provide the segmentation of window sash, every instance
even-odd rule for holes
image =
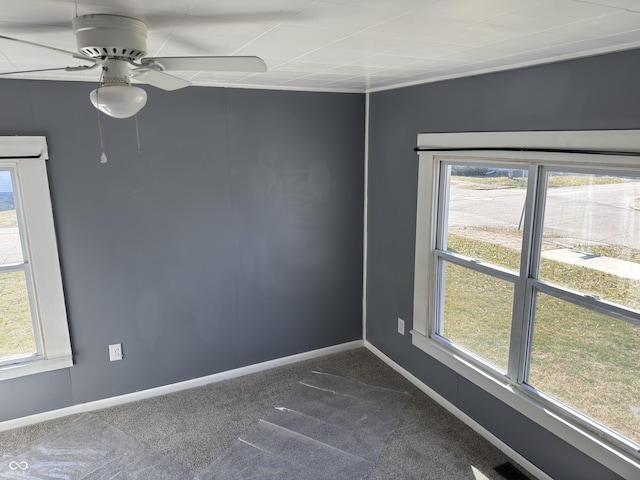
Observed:
[[[535,203],[535,191],[538,187],[539,167],[532,165],[523,165],[503,159],[484,159],[476,161],[470,160],[462,161],[439,158],[434,161],[439,174],[437,189],[438,206],[436,213],[437,219],[435,237],[435,268],[433,272],[433,297],[436,311],[429,330],[442,338],[444,314],[443,310],[444,300],[444,279],[442,260],[446,261],[510,282],[514,284],[514,303],[512,309],[512,320],[507,373],[508,378],[520,384],[526,377],[531,345],[532,323],[527,285],[527,278],[531,270],[532,263],[532,243],[531,232],[534,225],[533,215]],[[520,255],[520,268],[517,274],[506,268],[474,259],[445,250],[447,243],[448,218],[451,178],[449,166],[454,165],[485,167],[495,167],[499,163],[500,168],[527,169],[529,176],[525,201],[525,216],[523,220],[523,240]],[[474,360],[481,362],[483,369],[494,369],[491,364],[474,354]]]
[[[37,305],[37,298],[34,287],[32,266],[29,257],[29,253],[25,219],[22,203],[22,194],[21,185],[18,180],[17,165],[6,166],[5,164],[0,170],[9,171],[11,176],[13,198],[17,221],[20,244],[22,254],[23,262],[19,263],[0,266],[0,273],[20,271],[24,273],[29,303],[29,308],[36,350],[34,353],[7,357],[0,357],[0,366],[11,365],[42,359],[44,349],[41,325]]]
[[[588,166],[575,167],[558,163],[533,161],[524,168],[528,168],[528,180],[523,222],[523,235],[519,273],[515,274],[507,269],[446,250],[447,241],[450,182],[450,164],[522,169],[523,165],[510,163],[511,159],[452,160],[445,157],[434,158],[434,182],[436,193],[434,248],[431,273],[433,281],[432,298],[434,313],[429,324],[429,333],[435,341],[491,375],[505,375],[488,361],[462,346],[454,344],[442,335],[444,315],[444,261],[487,275],[514,283],[514,298],[507,378],[514,383],[514,387],[543,404],[550,406],[556,411],[560,409],[572,421],[637,455],[637,446],[607,427],[597,423],[528,384],[534,322],[536,292],[546,293],[567,302],[575,304],[636,325],[640,325],[640,313],[594,296],[571,291],[568,287],[550,284],[538,278],[541,259],[545,206],[548,188],[548,171],[564,171],[572,173],[625,175],[624,173],[637,175],[637,171],[621,165],[605,169]]]

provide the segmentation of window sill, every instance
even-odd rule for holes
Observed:
[[[640,471],[640,459],[616,447],[603,439],[573,423],[561,417],[522,391],[521,387],[502,378],[500,379],[475,365],[454,350],[412,329],[412,344],[509,406],[613,471],[625,478],[636,478]]]
[[[53,359],[42,359],[27,361],[20,363],[7,365],[0,367],[0,381],[16,378],[39,373],[43,373],[49,371],[66,368],[73,366],[73,361],[71,356],[65,356]]]

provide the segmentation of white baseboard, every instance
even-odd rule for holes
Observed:
[[[83,413],[168,394],[250,374],[274,368],[324,356],[344,352],[365,346],[363,340],[355,341],[302,353],[231,370],[168,385],[153,388],[63,408],[0,422],[0,431],[8,430],[58,418],[74,414]]]
[[[524,468],[536,478],[540,480],[553,480],[551,477],[530,462],[518,453],[455,406],[387,356],[368,341],[364,341],[364,346],[388,365],[403,376],[414,385],[456,417],[483,437],[515,462]]]

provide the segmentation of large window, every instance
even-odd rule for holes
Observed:
[[[45,161],[47,157],[46,141],[41,137],[0,137],[0,380],[70,366],[72,362],[69,336],[52,215]]]
[[[549,152],[563,146],[551,140],[551,146],[535,144],[537,151],[512,152],[505,150],[431,151],[421,154],[420,169],[414,324],[414,343],[529,416],[576,444],[575,431],[594,441],[585,451],[598,458],[595,445],[603,441],[635,468],[639,465],[640,435],[640,311],[640,157],[577,152],[573,141],[573,153]],[[596,132],[605,143],[599,150],[626,150],[628,145],[607,142],[607,132]],[[441,144],[446,135],[421,136],[421,145]],[[507,137],[515,149],[513,134],[487,134],[501,146]],[[523,135],[523,150],[531,139],[546,141],[544,132]],[[580,137],[580,132],[571,132],[565,142]],[[478,136],[467,138],[463,141],[478,141]]]

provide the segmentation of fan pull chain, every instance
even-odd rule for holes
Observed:
[[[99,132],[100,144],[101,148],[100,163],[105,165],[108,161],[106,154],[104,150],[103,134],[102,132],[101,123],[100,110],[96,109],[97,113]],[[99,105],[99,87],[96,91],[96,100]],[[100,77],[99,84],[101,86],[103,78],[104,71],[103,69]]]
[[[101,124],[100,113],[98,110],[98,120],[99,132],[101,148],[100,163],[105,164],[109,161],[108,160],[106,154],[104,150],[104,146],[102,133]]]
[[[133,117],[135,118],[136,134],[137,142],[138,154],[142,153],[141,152],[140,140],[139,133],[138,123],[137,114]]]

